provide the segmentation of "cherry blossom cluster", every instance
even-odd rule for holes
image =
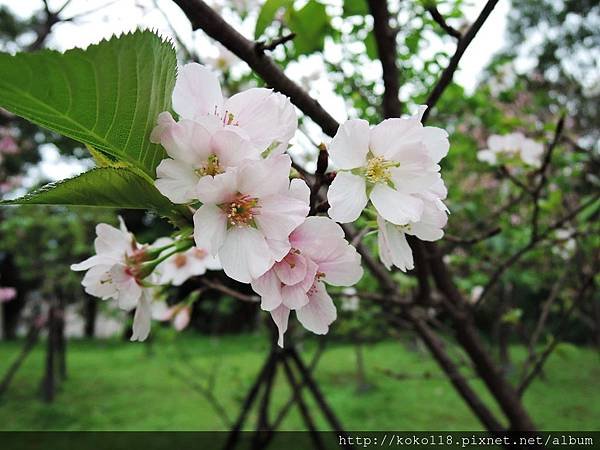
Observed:
[[[424,241],[434,241],[442,238],[448,211],[443,202],[448,193],[441,176],[439,162],[448,154],[449,144],[447,132],[439,128],[422,126],[421,119],[426,107],[422,106],[416,115],[409,117],[388,119],[373,127],[363,120],[349,120],[340,126],[329,147],[329,153],[332,161],[339,169],[328,191],[329,216],[340,223],[352,222],[358,219],[364,211],[377,221],[379,254],[382,263],[389,269],[394,266],[404,271],[414,268],[413,255],[405,235],[412,235]],[[374,210],[366,206],[372,204]]]
[[[481,161],[493,165],[512,163],[520,161],[527,165],[535,167],[541,166],[543,153],[543,145],[526,137],[520,131],[505,135],[492,135],[488,138],[487,143],[488,147],[479,151],[476,157]]]
[[[88,293],[101,298],[115,300],[122,309],[135,310],[132,340],[144,340],[149,335],[151,318],[172,321],[176,329],[183,329],[191,319],[191,303],[187,302],[169,307],[156,299],[159,285],[180,285],[191,277],[204,274],[206,270],[222,270],[233,280],[249,284],[260,297],[262,309],[269,312],[279,331],[279,343],[282,347],[291,310],[306,330],[325,335],[338,314],[325,285],[347,287],[355,285],[362,277],[361,257],[347,241],[340,223],[354,222],[363,216],[369,226],[378,229],[379,258],[389,270],[393,265],[404,271],[414,268],[413,258],[406,234],[429,242],[442,238],[448,211],[443,202],[447,193],[438,165],[449,149],[447,133],[442,129],[423,126],[421,119],[425,107],[412,117],[389,119],[373,127],[363,120],[350,120],[342,124],[330,144],[329,155],[337,170],[328,191],[329,217],[310,216],[310,190],[304,180],[291,177],[291,160],[286,150],[297,129],[297,114],[288,98],[269,89],[252,88],[225,99],[216,75],[204,66],[193,63],[180,69],[171,101],[177,120],[168,110],[159,115],[150,139],[165,149],[167,156],[157,167],[155,185],[160,192],[174,203],[184,205],[193,211],[193,233],[181,232],[177,238],[160,238],[150,246],[138,243],[122,222],[119,229],[106,224],[98,225],[94,256],[72,266],[72,270],[87,270],[82,283]]]

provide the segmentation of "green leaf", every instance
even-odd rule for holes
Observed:
[[[369,9],[366,0],[344,0],[343,7],[343,12],[342,16],[347,17],[359,15],[362,16],[369,14]]]
[[[150,133],[160,112],[170,109],[172,92],[176,75],[176,60],[175,51],[171,44],[149,31],[137,31],[90,46],[85,50],[73,49],[63,53],[48,50],[32,53],[22,53],[15,55],[0,53],[0,106],[32,122],[91,146],[101,152],[140,168],[154,178],[156,165],[166,156],[161,146],[149,142]]]
[[[283,7],[287,8],[292,4],[292,0],[267,0],[262,7],[258,16],[255,29],[255,40],[259,39],[266,29],[272,22],[278,10]]]
[[[296,35],[294,39],[294,45],[297,55],[308,54],[318,51],[322,51],[324,47],[324,39],[330,28],[329,21],[329,17],[327,14],[325,5],[314,0],[310,0],[307,4],[298,11],[288,10],[288,26]]]
[[[55,183],[51,183],[38,190],[17,199],[1,201],[1,205],[60,205],[139,209],[145,209],[154,211],[178,225],[184,224],[189,215],[184,207],[172,203],[158,191],[149,178],[144,173],[133,168],[115,167],[102,167],[93,169],[80,175]]]
[[[370,60],[376,60],[378,57],[378,53],[377,44],[374,36],[374,32],[371,30],[368,34],[364,42],[364,43],[366,47],[366,53]]]

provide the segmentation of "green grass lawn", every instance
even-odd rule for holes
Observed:
[[[231,418],[235,418],[245,394],[262,364],[268,348],[265,338],[259,335],[211,338],[185,334],[175,337],[163,332],[155,340],[150,351],[148,345],[115,341],[78,341],[69,343],[68,358],[69,379],[61,386],[54,404],[48,405],[39,401],[38,388],[42,372],[44,353],[41,345],[30,355],[0,404],[0,430],[211,430],[226,429],[226,425],[208,401],[189,383],[205,383],[212,372],[215,380],[214,392]],[[359,392],[357,388],[355,351],[352,345],[330,344],[324,353],[315,374],[328,400],[348,430],[480,430],[480,425],[441,373],[428,353],[394,340],[364,347],[364,353],[371,389]],[[568,346],[549,360],[545,380],[537,380],[526,394],[525,403],[538,427],[548,430],[594,430],[600,423],[600,366],[597,352]],[[4,373],[19,351],[22,343],[0,343],[0,374]],[[283,405],[289,395],[283,372],[277,375],[274,397],[274,405]],[[295,408],[284,422],[283,428],[291,430],[305,429]],[[410,375],[407,379],[396,379],[389,375],[389,371]],[[308,345],[304,355],[309,359],[315,346]],[[322,417],[318,417],[317,424],[322,429],[328,428]],[[254,413],[248,422],[248,429],[257,422]],[[474,386],[481,389],[480,380],[472,379]],[[523,350],[512,349],[518,356]],[[184,379],[173,371],[186,374]],[[417,376],[428,372],[429,377]]]

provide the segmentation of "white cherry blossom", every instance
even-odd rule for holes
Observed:
[[[223,97],[220,85],[216,74],[205,66],[195,63],[189,63],[180,68],[172,96],[173,108],[180,118],[201,123],[210,130],[222,128],[236,132],[261,152],[268,150],[273,154],[279,154],[286,150],[288,142],[293,136],[297,128],[297,114],[289,99],[283,95],[264,88],[252,88],[234,95],[227,99]]]
[[[132,341],[137,340],[144,341],[150,332],[150,307],[153,296],[151,289],[143,286],[142,281],[144,277],[141,266],[146,257],[146,248],[138,244],[131,233],[127,229],[122,219],[119,217],[120,225],[118,229],[110,225],[102,223],[97,225],[96,230],[97,237],[94,242],[96,254],[78,264],[71,265],[71,269],[75,271],[87,271],[82,281],[83,286],[88,294],[106,300],[112,299],[116,300],[120,308],[128,311],[135,308],[133,327]]]
[[[213,176],[223,172],[227,169],[239,165],[244,159],[260,159],[260,151],[253,147],[237,133],[227,128],[208,129],[205,125],[186,119],[176,122],[167,111],[159,115],[157,125],[151,134],[151,140],[162,145],[170,158],[165,159],[157,166],[157,179],[154,183],[160,192],[175,203],[187,203],[195,200],[195,187],[201,177],[209,175]]]
[[[411,117],[388,119],[370,129],[367,121],[357,119],[348,121],[340,126],[329,147],[329,153],[333,163],[340,169],[330,187],[328,193],[330,208],[328,212],[331,218],[342,223],[354,221],[358,218],[370,199],[378,213],[388,221],[398,225],[419,221],[423,213],[424,205],[419,195],[438,182],[439,176],[439,161],[447,154],[449,146],[447,134],[444,130],[433,127],[424,127],[421,122],[421,117],[426,108],[422,107],[417,115]]]
[[[261,297],[261,308],[269,311],[279,330],[278,345],[283,346],[283,337],[288,325],[290,311],[295,309],[297,318],[306,329],[317,334],[327,334],[330,325],[337,317],[336,308],[325,287],[325,283],[337,286],[350,286],[356,284],[364,274],[360,262],[360,256],[356,251],[344,238],[344,232],[338,224],[325,217],[310,217],[290,234],[291,249],[282,260],[274,264],[272,268],[252,283],[252,287]]]
[[[414,262],[412,252],[405,235],[412,235],[424,241],[435,241],[441,239],[444,233],[443,228],[447,222],[447,210],[442,200],[430,197],[423,197],[424,210],[420,220],[416,222],[412,222],[402,225],[397,225],[385,220],[381,215],[377,215],[379,256],[383,264],[390,270],[393,265],[403,271],[414,269]]]
[[[285,257],[290,250],[289,233],[303,222],[310,209],[306,200],[298,198],[294,191],[308,191],[306,184],[300,180],[289,181],[291,161],[288,155],[280,155],[265,160],[247,161],[241,166],[213,177],[203,177],[197,185],[196,196],[203,204],[194,214],[194,238],[197,246],[206,250],[213,256],[218,256],[225,272],[230,277],[241,282],[248,282],[261,276],[275,263]]]
[[[480,161],[485,162],[491,165],[494,165],[520,158],[525,164],[536,167],[541,165],[541,159],[543,155],[543,145],[528,138],[520,132],[516,132],[505,135],[492,135],[488,138],[487,143],[488,147],[479,151],[476,156]]]

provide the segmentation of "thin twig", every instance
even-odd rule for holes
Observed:
[[[264,53],[266,51],[273,51],[276,47],[294,39],[296,35],[294,32],[287,34],[273,40],[268,44],[261,41],[256,42],[255,45],[256,51],[260,53]]]
[[[436,6],[432,6],[432,7],[425,8],[430,14],[435,22],[449,35],[459,40],[463,37],[460,32],[448,24],[443,16],[439,11]]]

